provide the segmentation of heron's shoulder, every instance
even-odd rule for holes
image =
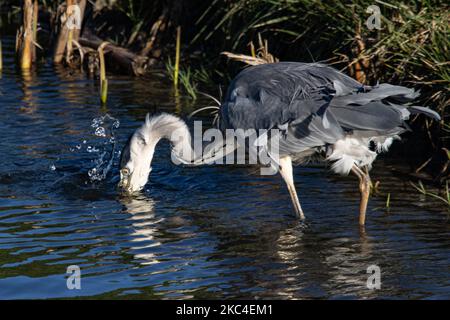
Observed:
[[[314,91],[315,89],[333,85],[333,83],[339,82],[343,87],[356,88],[363,86],[360,83],[330,66],[324,64],[318,63],[286,62],[274,63],[259,65],[246,68],[237,75],[230,85],[229,92],[230,95],[237,95],[252,96],[262,91],[269,91],[273,94],[281,93],[284,96],[290,96],[289,91],[293,94],[300,89],[305,92]]]
[[[334,68],[325,64],[317,63],[291,62],[287,61],[287,62],[270,63],[247,67],[238,74],[235,79],[254,79],[258,79],[262,76],[277,77],[277,76],[284,77],[295,77],[295,78],[308,75],[325,76],[333,76],[340,75],[348,77]]]

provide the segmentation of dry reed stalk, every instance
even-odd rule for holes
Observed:
[[[25,0],[23,7],[23,31],[22,35],[21,48],[19,49],[20,53],[20,64],[22,69],[27,69],[31,68],[32,62],[32,51],[34,46],[33,43],[33,5],[32,0]]]
[[[37,38],[38,18],[38,1],[36,0],[34,0],[33,7],[33,20],[32,24],[33,34],[33,42],[34,44],[31,49],[32,51],[32,62],[35,61],[36,61],[36,54]]]
[[[255,54],[255,47],[253,43],[254,42],[250,42],[251,55],[237,54],[225,51],[221,53],[231,59],[238,61],[243,62],[249,65],[257,65],[269,63],[274,63],[280,61],[270,53],[268,46],[268,41],[261,38],[260,34],[258,34],[258,42],[259,46]]]

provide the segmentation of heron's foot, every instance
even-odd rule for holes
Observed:
[[[299,201],[296,193],[294,188],[294,194],[291,193],[291,191],[290,191],[291,197],[295,212],[297,216],[300,220],[305,220],[305,217]]]

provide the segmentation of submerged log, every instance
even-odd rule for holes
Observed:
[[[148,63],[148,58],[143,56],[138,55],[127,49],[107,43],[104,47],[105,56],[109,62],[110,60],[117,67],[122,71],[139,76],[144,75],[146,71]],[[80,45],[91,48],[96,50],[105,42],[101,39],[87,32],[86,33],[79,40]]]

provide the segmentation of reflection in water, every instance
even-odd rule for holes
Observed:
[[[131,198],[127,197],[120,198],[120,202],[125,206],[127,213],[131,214],[129,219],[132,223],[133,231],[131,234],[132,238],[131,242],[138,242],[144,244],[130,247],[131,251],[138,251],[143,253],[134,254],[134,258],[142,261],[141,264],[144,265],[154,264],[159,262],[152,250],[151,249],[162,244],[154,238],[157,234],[157,226],[164,221],[164,218],[156,219],[154,212],[154,208],[155,204],[153,200],[142,195],[140,196]]]
[[[33,96],[33,91],[29,88],[36,84],[36,73],[34,69],[21,69],[21,87],[23,94],[22,100],[25,104],[19,109],[23,112],[27,114],[33,114],[37,111],[38,105],[37,100],[35,96]]]

